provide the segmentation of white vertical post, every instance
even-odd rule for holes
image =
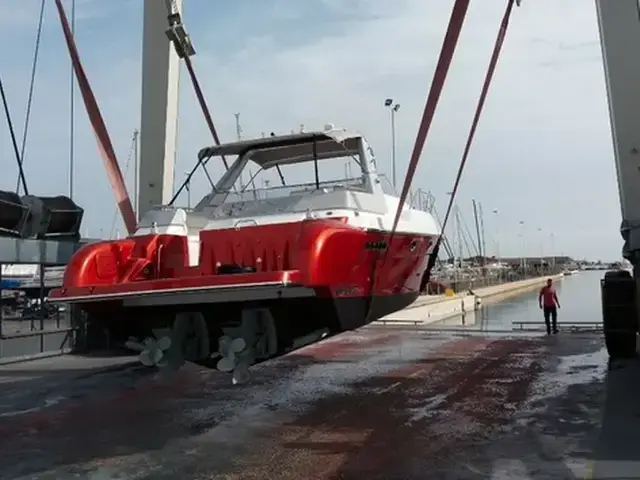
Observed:
[[[140,219],[139,204],[139,131],[136,129],[133,134],[133,145],[134,167],[133,204],[134,210],[136,214],[136,220],[139,221]]]
[[[168,27],[168,12],[165,2],[158,0],[144,0],[142,78],[142,97],[140,139],[139,194],[138,206],[140,216],[154,206],[168,203],[172,198],[175,174],[175,156],[177,140],[180,60],[165,32]],[[182,11],[182,0],[173,0],[178,13]]]

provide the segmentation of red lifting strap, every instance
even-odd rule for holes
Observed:
[[[461,179],[464,168],[467,161],[486,99],[505,38],[514,4],[514,0],[508,0],[506,9],[502,19],[489,64],[485,76],[483,85],[472,122],[461,160],[442,226],[442,231],[438,241],[442,238],[446,224],[451,213],[455,198]]]
[[[421,154],[446,80],[451,62],[457,46],[458,41],[469,5],[470,0],[456,0],[451,15],[441,50],[417,135],[395,217],[393,225],[389,236],[388,245],[390,245],[394,237],[402,210],[410,189],[412,180],[418,165]],[[375,290],[378,266],[386,261],[388,250],[383,254],[382,262],[376,262],[373,273],[371,276],[370,299],[367,309],[367,322],[373,310],[373,303],[376,297]]]
[[[456,47],[469,4],[469,0],[457,0],[454,5],[428,97],[407,172],[406,176],[388,243],[391,244],[396,231],[398,222],[412,183],[426,139],[448,72]],[[507,6],[500,27],[471,126],[449,203],[443,223],[441,233],[437,240],[430,256],[425,276],[428,281],[438,253],[443,236],[446,223],[450,215],[453,203],[470,150],[502,47],[513,7],[514,0],[507,0]],[[372,277],[372,296],[374,299],[375,276],[375,271]],[[369,304],[367,317],[373,309]],[[386,253],[382,263],[386,260]]]
[[[184,59],[195,93],[209,129],[216,145],[220,146],[221,142],[213,121],[202,90],[193,66],[193,64],[189,56],[185,54]],[[228,170],[229,166],[225,156],[223,154],[221,157],[226,169]]]
[[[81,62],[66,14],[61,0],[56,0],[56,4],[74,71],[83,100],[105,165],[110,183],[116,196],[117,203],[124,221],[125,226],[129,235],[133,234],[137,227],[137,220],[111,140],[96,100]]]
[[[449,23],[441,50],[417,135],[408,168],[391,232],[390,243],[395,233],[404,204],[408,196],[411,186],[426,140],[448,73],[470,2],[470,0],[456,0],[451,14]]]

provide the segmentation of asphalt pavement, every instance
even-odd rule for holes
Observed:
[[[0,479],[7,479],[284,479],[519,479],[640,478],[640,360],[609,366],[599,333],[565,333],[557,336],[462,334],[426,329],[369,326],[325,341],[255,368],[250,383],[234,387],[226,375],[191,365],[169,378],[138,366],[128,358],[95,355],[48,359],[0,367]]]

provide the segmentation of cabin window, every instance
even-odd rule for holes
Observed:
[[[399,197],[399,195],[396,189],[393,185],[392,183],[386,175],[380,173],[379,178],[381,187],[384,193],[391,196]]]

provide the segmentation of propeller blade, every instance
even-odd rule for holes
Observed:
[[[238,337],[234,339],[233,339],[230,345],[230,350],[234,352],[235,353],[239,353],[243,351],[246,347],[246,342],[242,337]]]
[[[223,372],[227,373],[233,371],[235,367],[235,361],[232,359],[228,357],[223,357],[218,361],[217,365],[217,369]]]
[[[165,336],[161,338],[160,338],[157,343],[157,347],[161,350],[167,350],[171,347],[172,341],[171,343],[171,339],[169,336]]]
[[[139,356],[139,359],[143,365],[147,366],[149,367],[154,365],[154,363],[152,359],[148,350],[144,350]]]
[[[154,364],[157,365],[162,359],[164,355],[162,350],[155,348],[155,349],[151,351],[151,355],[150,356]]]
[[[232,340],[229,336],[224,335],[219,338],[219,348],[218,348],[220,353],[223,357],[226,356],[230,348],[229,348],[231,344]]]
[[[125,342],[125,347],[131,350],[141,352],[145,350],[145,346],[137,341],[129,340]]]

